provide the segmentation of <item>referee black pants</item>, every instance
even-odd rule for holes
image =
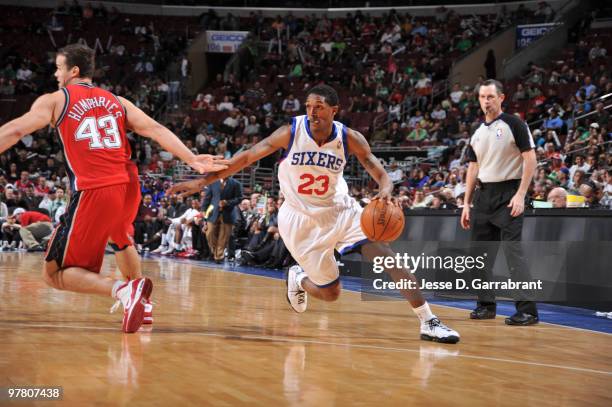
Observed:
[[[472,231],[471,240],[475,242],[499,242],[492,245],[486,244],[487,257],[486,266],[483,273],[477,277],[485,281],[489,280],[500,246],[502,246],[506,257],[510,278],[514,281],[531,281],[528,267],[522,252],[521,243],[523,220],[523,214],[516,217],[511,217],[511,209],[508,205],[520,186],[520,180],[510,180],[496,183],[479,183],[480,187],[475,192],[471,214],[471,227]],[[537,316],[538,314],[533,293],[525,291],[513,291],[517,311]],[[495,292],[480,290],[478,294],[478,305],[490,308],[495,308]]]

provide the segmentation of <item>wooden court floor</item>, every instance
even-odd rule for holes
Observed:
[[[165,259],[145,259],[142,269],[154,282],[154,327],[131,334],[120,333],[121,313],[109,314],[112,299],[56,291],[46,287],[40,277],[42,255],[0,252],[0,386],[63,386],[64,394],[62,402],[40,402],[36,405],[89,406],[153,405],[170,406],[223,406],[246,405],[279,406],[612,406],[612,335],[545,324],[532,327],[506,327],[501,316],[493,321],[469,321],[466,311],[433,305],[434,312],[463,335],[458,345],[433,344],[419,340],[417,319],[402,301],[363,302],[358,293],[344,291],[338,302],[327,304],[311,299],[307,313],[296,315],[285,301],[283,280],[216,270]],[[113,256],[106,256],[103,274],[115,273]],[[30,405],[3,401],[3,405]]]

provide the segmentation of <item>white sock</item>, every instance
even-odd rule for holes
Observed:
[[[302,282],[307,276],[305,272],[299,273],[296,279],[296,282],[298,286],[301,290],[305,290],[304,289],[302,286]]]
[[[436,316],[432,313],[430,308],[427,302],[426,301],[423,305],[417,308],[413,308],[413,310],[421,322],[423,322],[431,320],[432,318],[436,318]]]
[[[117,298],[117,290],[121,287],[126,284],[126,282],[121,280],[117,280],[114,284],[112,290],[112,298],[118,299]]]

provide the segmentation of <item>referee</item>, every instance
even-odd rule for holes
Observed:
[[[482,83],[478,90],[479,103],[485,115],[485,120],[472,136],[467,151],[469,163],[466,182],[465,203],[461,217],[461,226],[465,229],[472,229],[471,240],[480,242],[491,241],[504,241],[504,247],[511,278],[517,281],[525,281],[519,277],[528,275],[527,265],[520,246],[526,192],[531,182],[536,166],[535,146],[527,125],[518,117],[502,112],[501,107],[505,97],[502,84],[496,80],[489,79]],[[516,299],[516,313],[504,321],[509,325],[529,325],[539,323],[536,304],[522,291]],[[493,291],[479,291],[477,307],[470,314],[470,319],[493,319],[496,315],[495,295]],[[485,273],[491,271],[496,253],[490,253],[490,267],[486,266]],[[473,201],[473,209],[469,209]]]

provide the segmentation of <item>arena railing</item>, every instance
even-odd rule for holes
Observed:
[[[592,104],[595,104],[601,102],[608,99],[612,97],[612,93],[608,93],[599,97],[594,100],[588,101]],[[597,112],[594,110],[584,114],[577,117],[574,116],[574,112],[572,112],[572,120],[574,121],[582,119],[591,116]],[[528,122],[528,127],[532,128],[536,125],[541,123],[547,120],[547,118],[542,118],[529,123]],[[605,110],[612,108],[612,98],[611,103],[604,107]]]
[[[604,141],[606,142],[595,144],[596,145],[591,145],[584,147],[579,148],[574,150],[572,150],[566,153],[567,156],[574,154],[584,151],[588,150],[593,147],[606,146],[612,146],[612,141]]]

